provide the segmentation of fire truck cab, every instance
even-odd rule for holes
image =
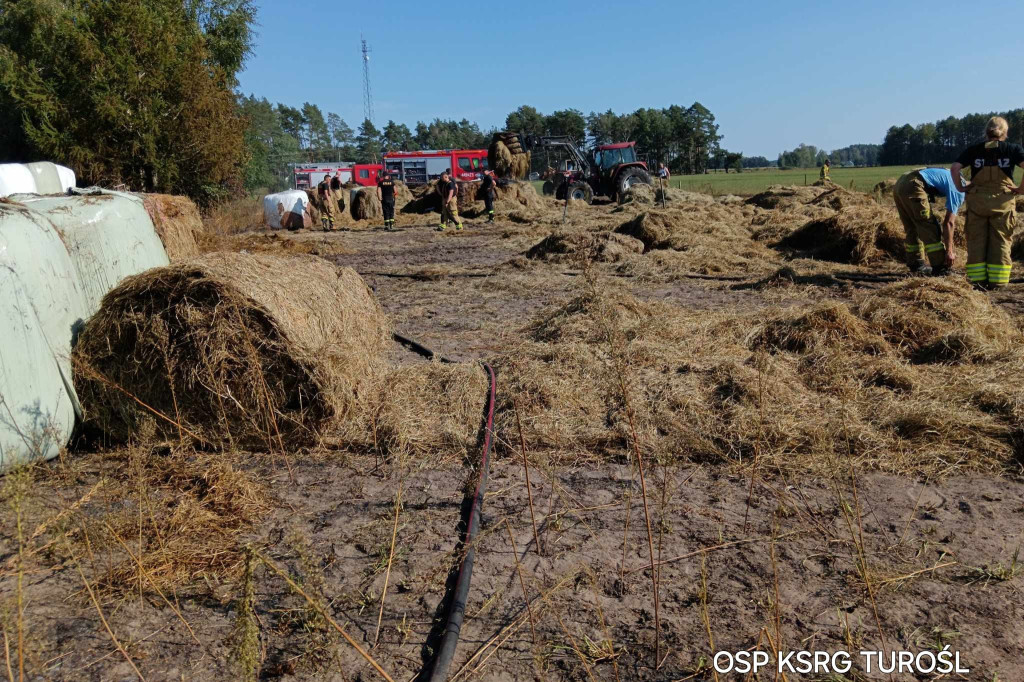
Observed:
[[[410,187],[426,184],[438,178],[446,170],[450,168],[456,181],[470,181],[479,180],[487,166],[487,149],[476,150],[427,150],[411,152],[389,152],[384,155],[384,164],[391,173]]]

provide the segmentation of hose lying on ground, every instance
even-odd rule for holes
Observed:
[[[448,612],[448,616],[440,645],[433,664],[430,682],[445,682],[452,662],[464,619],[475,556],[475,542],[479,529],[482,506],[488,480],[496,398],[496,377],[493,368],[485,362],[481,364],[488,377],[489,389],[485,412],[479,477],[471,503],[462,545],[464,551]],[[451,361],[412,339],[393,332],[393,339],[424,357],[447,363]]]

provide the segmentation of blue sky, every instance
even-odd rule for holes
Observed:
[[[989,1],[982,6],[959,2],[707,2],[573,3],[530,0],[515,2],[288,2],[260,1],[256,51],[240,78],[242,92],[297,106],[308,100],[340,115],[355,129],[363,117],[360,35],[365,36],[373,50],[370,65],[376,124],[380,127],[390,119],[410,125],[437,117],[474,120],[485,129],[503,124],[506,114],[525,103],[545,112],[571,107],[586,112],[613,109],[616,113],[700,101],[715,114],[726,149],[772,158],[802,142],[829,149],[862,142],[880,142],[889,125],[932,121],[944,116],[1023,107],[1024,2]]]

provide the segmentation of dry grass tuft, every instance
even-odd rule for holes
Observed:
[[[200,251],[199,244],[203,239],[205,234],[204,225],[197,208],[188,197],[159,194],[142,194],[143,203],[152,220],[171,262],[175,262],[198,256]]]
[[[475,363],[444,364],[433,362],[395,367],[387,372],[375,397],[371,426],[373,439],[380,453],[385,456],[407,457],[434,462],[453,458],[459,461],[470,452],[477,438],[487,394],[488,384],[480,366]]]
[[[854,204],[848,207],[842,207],[836,214],[820,219],[813,219],[783,238],[778,244],[783,247],[803,252],[806,256],[843,263],[856,264],[866,264],[888,259],[903,262],[905,258],[904,234],[902,226],[894,209],[872,204]]]

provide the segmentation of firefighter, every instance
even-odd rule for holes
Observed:
[[[964,199],[964,194],[957,190],[952,174],[946,168],[926,168],[905,173],[897,181],[893,191],[893,195],[897,210],[904,227],[907,264],[912,273],[921,275],[942,274],[954,264],[953,235],[957,212]],[[940,196],[945,197],[946,213],[941,225],[932,211],[930,202]]]
[[[986,123],[986,140],[964,150],[950,169],[958,190],[966,193],[967,216],[966,220],[967,260],[966,267],[968,280],[978,288],[991,289],[1006,285],[1010,280],[1012,235],[1016,224],[1015,195],[1024,193],[1024,184],[1014,186],[1013,175],[1016,166],[1024,167],[1024,146],[1007,142],[1008,124],[1004,118],[995,115]],[[972,169],[970,183],[965,183],[959,172],[964,167]]]
[[[331,183],[331,179],[329,174],[325,174],[322,182],[318,184],[317,191],[318,197],[323,207],[321,214],[321,221],[324,231],[332,231],[334,227],[335,203],[330,187]]]
[[[830,160],[826,158],[820,170],[819,179],[822,183],[827,183],[831,182],[830,173]]]
[[[385,170],[378,180],[377,187],[377,196],[381,203],[384,221],[386,230],[390,231],[394,229],[395,195],[395,182],[389,171]]]
[[[493,223],[495,215],[494,207],[494,203],[496,196],[496,185],[494,175],[491,170],[484,170],[483,173],[481,188],[484,196],[485,208],[488,215],[487,223]]]
[[[458,216],[457,197],[457,187],[455,182],[452,178],[450,168],[442,173],[442,175],[437,184],[437,191],[440,196],[441,204],[441,219],[437,231],[444,231],[450,221],[456,223],[456,230],[462,230],[463,226]]]

